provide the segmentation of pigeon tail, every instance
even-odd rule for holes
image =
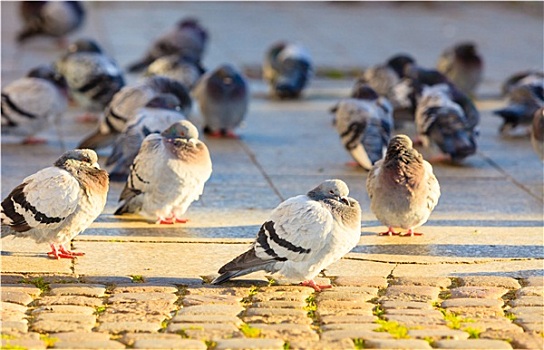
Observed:
[[[77,149],[92,149],[94,150],[107,147],[115,140],[116,135],[111,133],[105,134],[101,133],[97,130],[96,132],[87,137],[78,145]]]
[[[19,33],[16,38],[16,41],[20,44],[24,42],[28,39],[33,37],[39,35],[41,32],[33,28],[26,28],[26,29]]]
[[[132,73],[136,73],[141,71],[150,65],[153,61],[152,57],[147,57],[139,61],[137,61],[131,64],[127,67],[127,70]]]
[[[256,271],[263,270],[270,272],[274,272],[273,265],[278,261],[274,260],[263,260],[256,256],[255,250],[252,247],[251,249],[237,257],[219,269],[220,276],[214,279],[211,283],[214,284],[219,284],[227,281],[232,278],[245,275]]]
[[[136,195],[135,196],[128,198],[127,199],[122,201],[118,208],[116,210],[113,215],[119,216],[124,214],[127,213],[135,213],[141,210],[141,201],[135,199]]]

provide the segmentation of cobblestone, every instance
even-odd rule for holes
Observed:
[[[22,320],[20,321],[2,321],[1,330],[3,335],[4,334],[10,335],[13,334],[24,333],[28,332],[28,321],[26,320]]]
[[[107,288],[103,285],[99,284],[50,284],[50,294],[56,296],[62,296],[75,295],[91,297],[103,297]]]
[[[504,288],[508,289],[513,290],[521,288],[521,286],[517,280],[513,278],[508,277],[496,276],[465,276],[458,279],[460,286],[466,286],[489,287],[493,287]]]
[[[396,286],[391,286],[386,289],[386,293],[382,300],[389,300],[412,301],[429,302],[438,301],[439,299],[440,288],[436,287],[422,286],[415,286],[411,285],[409,286],[400,285]]]
[[[189,338],[194,339],[214,340],[227,338],[242,337],[243,336],[238,327],[242,323],[208,323],[202,322],[198,323],[194,322],[195,323],[170,323],[167,328],[167,332],[172,333],[181,334]]]
[[[520,333],[522,334],[517,334],[513,336],[511,340],[511,344],[514,348],[519,349],[544,349],[544,338],[540,335],[534,334],[530,334]]]
[[[344,286],[361,287],[386,288],[388,285],[387,279],[383,277],[379,276],[338,276],[334,281],[335,286]]]
[[[35,349],[39,350],[42,349],[46,349],[47,347],[44,341],[40,340],[39,334],[35,333],[28,333],[28,334],[13,336],[4,336],[1,341],[2,349]]]
[[[321,336],[322,340],[329,341],[338,340],[347,338],[354,339],[362,339],[366,340],[371,339],[392,339],[392,335],[386,332],[377,332],[372,330],[356,329],[343,329],[339,330],[334,330],[324,331]]]
[[[50,338],[55,338],[59,341],[79,342],[90,341],[105,341],[110,339],[110,335],[108,333],[92,332],[61,332],[59,333],[54,333],[50,334]]]
[[[524,280],[524,284],[525,286],[536,287],[544,287],[544,276],[532,276],[534,277],[529,277],[525,279]]]
[[[444,339],[460,340],[461,339],[468,339],[469,335],[468,333],[463,331],[452,329],[411,329],[408,331],[408,335],[413,338],[422,339],[431,339],[434,341]]]
[[[433,344],[436,348],[451,349],[512,349],[512,346],[508,342],[499,340],[475,339],[468,339],[466,340],[441,340],[437,341]]]
[[[437,287],[441,289],[445,289],[449,287],[452,283],[450,279],[446,277],[397,277],[390,281],[390,285],[418,286],[422,286]]]
[[[365,347],[376,349],[432,349],[428,342],[423,340],[403,339],[397,339],[393,340],[385,339],[370,339],[365,341]]]
[[[238,304],[241,299],[242,298],[234,296],[228,295],[213,295],[209,296],[201,295],[186,295],[182,301],[182,305],[187,306],[192,306],[206,304],[212,304],[216,305],[221,304],[226,304],[230,305],[234,304]]]
[[[74,296],[71,295],[67,296],[44,296],[35,301],[38,306],[61,305],[73,305],[93,307],[97,307],[103,305],[103,300],[99,298],[82,296]]]
[[[538,286],[532,286],[528,287],[524,287],[516,291],[516,298],[518,298],[526,296],[533,296],[544,297],[544,287]]]
[[[493,299],[498,299],[508,292],[508,290],[504,288],[490,287],[464,286],[466,287],[462,287],[451,289],[451,298],[470,298]]]
[[[202,341],[189,339],[139,339],[134,342],[133,348],[138,349],[187,349],[202,350],[206,350],[207,348],[206,344]]]
[[[523,296],[519,298],[511,301],[510,300],[510,305],[513,307],[526,307],[537,306],[541,307],[544,306],[544,299],[540,296]]]
[[[309,325],[291,324],[273,324],[253,323],[248,325],[261,331],[261,336],[265,338],[273,338],[282,339],[286,341],[290,339],[305,339],[309,341],[315,341],[319,340],[319,336],[316,332],[311,329]]]
[[[33,315],[37,314],[50,313],[73,314],[92,315],[96,312],[95,308],[85,306],[67,305],[51,305],[49,306],[42,306],[35,309],[32,312]]]
[[[95,327],[96,317],[93,315],[65,314],[51,313],[44,313],[37,315],[31,327],[35,331],[42,333],[72,332],[82,331],[85,332],[89,332]]]
[[[25,293],[34,298],[38,297],[41,293],[40,289],[32,285],[26,284],[2,284],[1,287],[3,292],[20,292]]]
[[[102,321],[98,327],[98,331],[110,333],[115,334],[126,332],[149,332],[147,333],[158,332],[161,328],[161,321],[156,321],[154,322],[147,319],[142,321]]]
[[[427,310],[433,309],[432,303],[413,301],[408,301],[388,300],[384,300],[380,302],[380,304],[384,309],[429,309]]]
[[[177,315],[227,315],[236,316],[245,309],[240,305],[220,305],[205,305],[185,307],[181,309],[177,312]]]
[[[283,349],[284,341],[280,339],[223,339],[217,341],[217,346],[216,344],[215,350],[233,350],[252,349],[271,350],[276,349],[281,350]]]
[[[125,283],[116,285],[113,289],[113,294],[122,293],[175,293],[178,291],[177,287],[170,285],[158,285],[154,283],[148,283]]]
[[[54,345],[54,348],[65,349],[124,349],[125,347],[124,345],[116,341],[112,340],[88,340],[86,341],[67,341],[59,342]]]
[[[6,291],[2,290],[1,293],[1,301],[6,302],[17,303],[15,304],[25,305],[25,306],[29,304],[33,301],[33,298],[28,294],[23,292],[17,291]]]
[[[354,344],[352,340],[347,338],[342,338],[344,339],[332,340],[330,341],[322,339],[323,340],[313,342],[305,340],[294,340],[289,342],[289,349],[296,350],[326,350],[349,349],[354,349]]]

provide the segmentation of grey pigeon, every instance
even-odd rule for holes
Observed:
[[[393,125],[393,116],[392,118],[393,107],[385,97],[380,97],[369,85],[358,83],[357,90],[353,95],[358,96],[358,98],[353,98],[345,99],[339,102],[334,110],[336,117],[336,129],[341,139],[343,145],[357,163],[366,170],[370,170],[375,162],[381,159],[389,142]]]
[[[148,67],[146,73],[147,76],[160,75],[174,79],[185,85],[190,90],[194,87],[200,78],[205,72],[205,70],[200,63],[185,57],[175,54],[161,57],[152,62]]]
[[[542,107],[536,111],[535,111],[531,128],[531,142],[534,150],[539,156],[541,160],[544,160],[544,107]]]
[[[106,171],[100,169],[95,151],[87,149],[76,149],[64,153],[52,166],[41,170],[36,173],[25,178],[2,202],[0,216],[2,225],[10,226],[2,229],[2,237],[12,234],[21,237],[28,237],[33,239],[38,243],[49,243],[52,251],[47,254],[52,258],[72,258],[84,254],[80,252],[71,252],[66,245],[76,236],[90,226],[93,221],[98,217],[105,207],[109,185],[108,175]]]
[[[70,90],[71,96],[84,108],[88,111],[94,113],[101,113],[109,103],[113,97],[125,84],[123,73],[115,61],[106,55],[96,41],[92,39],[79,39],[69,46],[68,52],[55,63],[57,71],[64,76]],[[86,117],[96,121],[97,117],[92,115],[87,115]]]
[[[402,236],[409,236],[422,235],[413,231],[426,222],[437,204],[440,196],[440,189],[438,181],[434,175],[431,164],[424,160],[420,153],[412,147],[412,141],[405,135],[397,135],[392,138],[387,149],[385,158],[377,162],[369,173],[366,184],[367,191],[371,201],[370,208],[379,221],[388,227],[388,231],[380,233],[380,235],[401,235],[394,231],[395,227],[409,230]]]
[[[434,159],[436,160],[447,160],[455,162],[460,161],[476,152],[476,137],[478,133],[476,124],[466,115],[461,106],[452,100],[448,84],[439,84],[431,87],[424,87],[422,95],[418,102],[415,119],[418,136],[425,147],[435,144],[442,151],[442,155]]]
[[[208,41],[208,33],[206,29],[200,25],[197,19],[193,18],[185,18],[177,22],[175,26],[171,28],[153,41],[142,59],[131,64],[127,69],[131,72],[138,72],[149,66],[152,62],[161,57],[175,54],[181,57],[185,57],[200,64]]]
[[[493,111],[493,114],[503,118],[503,123],[499,129],[499,134],[507,136],[529,136],[529,127],[533,120],[534,112],[544,105],[544,77],[532,76],[528,76],[520,79],[515,83],[509,86],[507,95],[507,106]]]
[[[391,57],[384,63],[372,66],[365,70],[359,78],[360,81],[368,84],[380,95],[390,98],[391,90],[405,75],[405,67],[409,64],[415,63],[415,59],[411,56],[407,54],[401,53]]]
[[[198,199],[203,192],[205,184],[212,172],[212,165],[210,156],[207,146],[198,139],[198,130],[191,122],[184,120],[175,123],[166,129],[160,134],[150,134],[145,138],[137,155],[131,167],[130,175],[120,196],[120,205],[113,215],[121,215],[125,213],[137,213],[160,224],[172,224],[178,222],[183,223],[187,221],[183,216],[192,202]]]
[[[86,14],[85,8],[77,1],[22,1],[20,4],[20,14],[24,24],[23,28],[17,35],[16,39],[18,43],[22,43],[33,37],[42,36],[57,38],[60,46],[64,46],[66,35],[70,34],[80,28],[84,22]]]
[[[3,135],[15,135],[24,137],[23,143],[29,144],[46,142],[42,139],[36,138],[34,135],[54,124],[58,127],[58,123],[67,109],[67,87],[65,79],[59,74],[55,72],[52,66],[42,65],[29,71],[27,76],[16,80],[3,87],[1,93],[1,131]]]
[[[200,111],[203,118],[203,129],[204,133],[214,137],[223,136],[236,138],[237,136],[233,130],[239,126],[244,119],[247,112],[249,101],[249,88],[245,78],[235,67],[229,64],[223,64],[213,70],[206,73],[201,79],[193,91],[194,96],[198,102]]]
[[[538,85],[544,78],[544,72],[542,71],[529,69],[515,73],[506,78],[501,87],[501,93],[502,97],[507,97],[511,90],[521,85]]]
[[[442,73],[462,92],[469,96],[474,96],[477,88],[481,83],[483,78],[484,62],[482,56],[478,51],[476,43],[472,42],[460,42],[451,47],[445,49],[438,59],[437,66],[437,70]]]
[[[110,181],[126,181],[130,169],[129,169],[135,158],[145,137],[152,133],[160,133],[175,122],[186,119],[181,110],[179,101],[173,94],[160,94],[151,100],[143,107],[138,110],[134,118],[127,123],[124,129],[115,140],[112,151],[106,162],[106,166],[111,167],[110,176]]]
[[[284,99],[291,99],[300,97],[303,90],[307,85],[313,73],[313,65],[311,56],[307,49],[300,45],[281,41],[274,44],[267,50],[263,64],[263,78],[268,83],[272,95]]]
[[[192,100],[186,87],[177,81],[173,79],[161,76],[153,76],[138,84],[124,87],[113,96],[112,100],[105,110],[103,118],[100,120],[98,129],[82,141],[78,147],[96,149],[107,147],[113,143],[118,135],[124,130],[126,123],[136,116],[136,111],[147,104],[148,102],[159,94],[170,93],[176,96],[180,102],[181,111],[184,115],[189,116],[192,106]]]
[[[215,284],[223,283],[233,278],[261,270],[273,273],[279,273],[288,279],[302,281],[303,285],[310,286],[316,291],[332,287],[328,285],[317,285],[314,279],[321,271],[340,259],[358,244],[361,232],[361,208],[355,199],[348,197],[349,191],[348,187],[342,180],[335,179],[324,181],[306,194],[289,198],[276,207],[261,227],[250,249],[219,269],[220,275],[210,283]]]

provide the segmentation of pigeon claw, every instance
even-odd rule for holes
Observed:
[[[160,219],[155,222],[158,224],[174,224],[175,222],[174,218],[158,218]]]
[[[53,259],[57,259],[57,260],[61,258],[71,259],[78,256],[82,256],[86,254],[82,252],[74,252],[66,249],[63,245],[59,245],[59,246],[58,250],[52,243],[51,246],[51,251],[47,253],[48,257],[52,258]]]
[[[379,235],[380,236],[397,236],[401,234],[399,232],[395,232],[392,227],[388,227],[388,231],[384,232],[380,232]]]
[[[34,136],[27,136],[22,142],[23,145],[33,145],[46,144],[47,142],[47,140],[42,138],[32,137]]]
[[[406,234],[399,235],[402,237],[406,237],[421,236],[424,234],[422,233],[417,233],[412,230],[414,229],[409,229]]]
[[[93,124],[98,122],[99,118],[97,115],[90,113],[86,113],[76,117],[76,121],[80,123],[93,123]]]
[[[182,217],[182,219],[175,217],[174,219],[176,223],[186,223],[190,220],[187,219],[183,219]]]
[[[316,292],[320,292],[324,289],[328,289],[332,288],[332,285],[328,284],[329,285],[320,285],[316,284],[314,280],[308,280],[300,283],[300,285],[305,286],[312,287]]]

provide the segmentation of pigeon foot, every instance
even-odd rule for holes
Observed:
[[[97,115],[90,113],[86,113],[77,117],[76,116],[76,121],[80,123],[97,123],[99,119]]]
[[[22,142],[23,145],[33,145],[46,144],[47,142],[47,140],[42,138],[32,137],[34,136],[27,136]]]
[[[63,245],[59,245],[59,246],[58,250],[54,245],[55,244],[50,244],[52,251],[51,251],[47,253],[48,257],[52,258],[53,259],[57,259],[57,260],[61,258],[71,259],[78,256],[82,256],[86,254],[82,252],[74,252],[66,249]]]
[[[328,284],[329,285],[320,285],[316,284],[314,280],[308,280],[300,283],[300,285],[305,286],[311,287],[317,292],[321,292],[323,288],[324,289],[328,289],[332,288],[332,285]]]
[[[402,237],[406,237],[421,236],[424,234],[422,233],[417,233],[412,230],[414,229],[409,229],[406,234],[399,235]]]
[[[399,232],[395,232],[392,227],[388,227],[388,231],[385,232],[381,232],[377,235],[382,236],[396,236],[401,234]]]

